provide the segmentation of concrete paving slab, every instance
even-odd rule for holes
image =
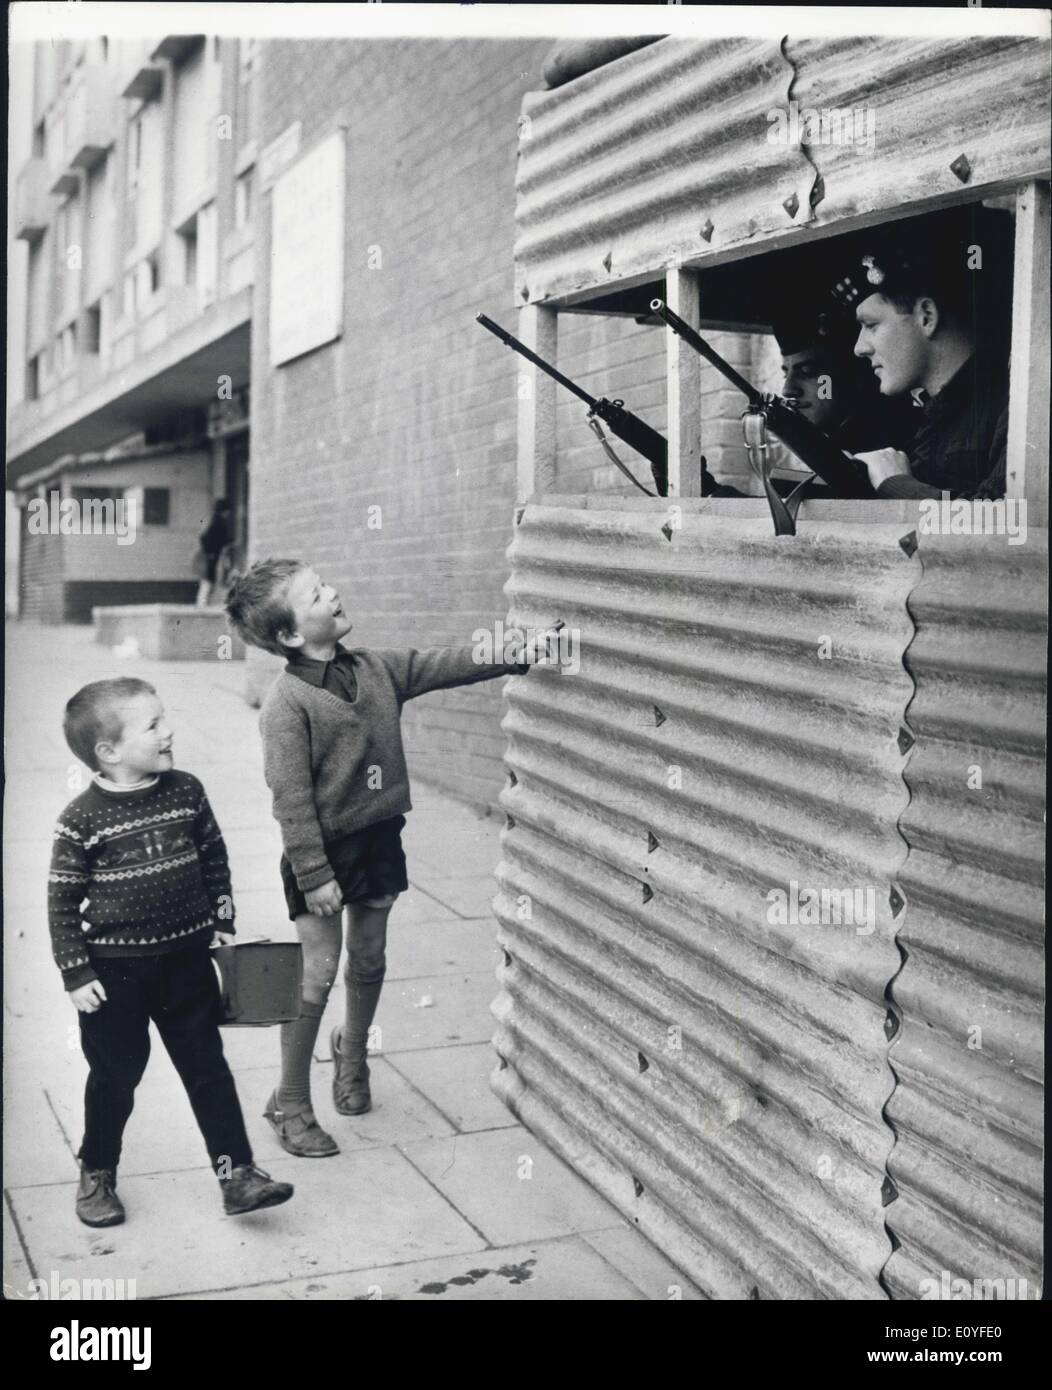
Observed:
[[[579,1300],[640,1301],[645,1296],[580,1237],[566,1237],[461,1255],[271,1285],[253,1291],[261,1300],[330,1301],[575,1301]]]
[[[387,962],[387,981],[425,976],[473,973],[490,970],[496,983],[496,970],[501,954],[496,942],[496,923],[492,921],[463,921],[453,918],[447,921],[414,924],[395,920],[392,915],[388,933]]]
[[[136,1092],[136,1104],[125,1131],[120,1170],[121,1180],[131,1176],[174,1170],[209,1169],[209,1158],[184,1088],[155,1031],[151,1029],[152,1053],[145,1075]],[[73,1092],[68,1088],[49,1087],[48,1093],[59,1122],[75,1146],[79,1146],[83,1125],[82,1091]],[[261,1113],[263,1106],[253,1107],[246,1102],[246,1081],[242,1078],[237,1083],[247,1130],[254,1149],[261,1147],[271,1135]],[[266,1085],[266,1075],[259,1078],[257,1089]]]
[[[497,994],[497,983],[491,970],[478,973],[421,977],[410,980],[393,980],[384,988],[375,1020],[382,1031],[382,1050],[387,1054],[458,1043],[478,1043],[488,1040],[494,1029],[488,1006]]]
[[[30,1280],[35,1277],[26,1259],[18,1233],[9,1209],[5,1200],[3,1212],[3,1279],[4,1299],[11,1301],[28,1300],[33,1296],[29,1286]]]
[[[496,1055],[490,1043],[476,1045],[397,1053],[391,1059],[391,1065],[403,1074],[462,1132],[467,1132],[515,1126],[518,1122],[490,1089],[489,1077],[496,1063]]]
[[[374,1107],[364,1115],[352,1117],[340,1116],[333,1105],[331,1088],[332,1064],[315,1066],[312,1073],[312,1104],[320,1124],[338,1143],[342,1151],[398,1145],[451,1135],[456,1131],[449,1120],[398,1071],[384,1057],[370,1057],[371,1087]],[[260,1070],[236,1075],[244,1113],[253,1118],[246,1121],[259,1161],[275,1161],[284,1154],[276,1137],[261,1116],[277,1078],[277,1071],[269,1072]]]
[[[687,1276],[668,1260],[632,1225],[625,1225],[588,1233],[582,1237],[647,1298],[656,1301],[707,1301],[705,1295],[691,1282]]]
[[[127,1223],[95,1233],[75,1221],[73,1184],[11,1189],[12,1205],[35,1267],[81,1278],[136,1278],[138,1299],[205,1291],[223,1298],[229,1290],[328,1273],[472,1252],[486,1243],[397,1150],[371,1148],[312,1163],[291,1158],[266,1165],[274,1177],[296,1183],[296,1194],[285,1206],[236,1218],[224,1217],[218,1185],[208,1170],[131,1177],[121,1182],[120,1192],[128,1211]]]
[[[414,874],[414,883],[437,901],[464,918],[483,918],[493,921],[492,902],[497,892],[497,885],[491,874],[471,876],[453,877],[442,875],[430,875],[425,872]]]
[[[494,1245],[507,1245],[623,1225],[624,1217],[521,1126],[404,1146],[402,1151]]]

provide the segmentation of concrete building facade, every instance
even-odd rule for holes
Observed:
[[[12,111],[12,149],[26,154],[12,169],[11,274],[25,283],[9,333],[9,355],[17,360],[8,424],[8,485],[24,509],[41,486],[98,464],[105,452],[118,448],[119,478],[107,478],[108,495],[155,485],[155,446],[180,446],[197,458],[203,485],[182,493],[197,499],[177,524],[147,528],[136,545],[83,556],[92,575],[145,602],[162,598],[190,582],[194,535],[208,519],[212,497],[226,494],[229,480],[241,505],[238,526],[246,530],[248,418],[242,397],[248,382],[254,204],[252,192],[258,119],[255,44],[201,35],[169,35],[157,41],[99,39],[15,46],[12,63],[32,70],[30,99]],[[55,576],[45,554],[61,538],[32,536],[22,522],[23,605],[32,616],[84,617],[83,604],[40,594],[35,576],[47,569],[53,592]]]

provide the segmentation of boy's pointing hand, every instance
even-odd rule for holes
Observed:
[[[101,983],[97,978],[69,992],[70,997],[78,1011],[89,1013],[97,1011],[106,1000],[106,993]]]

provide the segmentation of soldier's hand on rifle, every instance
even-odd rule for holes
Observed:
[[[876,490],[889,478],[900,476],[913,476],[907,454],[890,447],[875,450],[853,455],[866,465],[872,487]]]

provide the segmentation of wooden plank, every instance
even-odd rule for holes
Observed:
[[[1017,192],[1011,365],[1007,457],[1007,497],[1026,498],[1029,507],[1047,517],[1049,454],[1049,253],[1049,185],[1045,182],[1034,182],[1021,186]]]
[[[555,479],[556,439],[556,383],[545,373],[523,358],[516,356],[518,371],[518,448],[517,493],[520,502],[553,490]],[[523,343],[551,364],[556,365],[558,323],[556,310],[545,305],[529,304],[520,308],[517,335]]]
[[[666,328],[667,401],[668,409],[668,497],[701,496],[700,452],[701,448],[701,363],[698,354],[670,329]],[[670,309],[693,327],[699,323],[699,285],[697,273],[681,267],[673,267],[666,272],[666,301]]]

